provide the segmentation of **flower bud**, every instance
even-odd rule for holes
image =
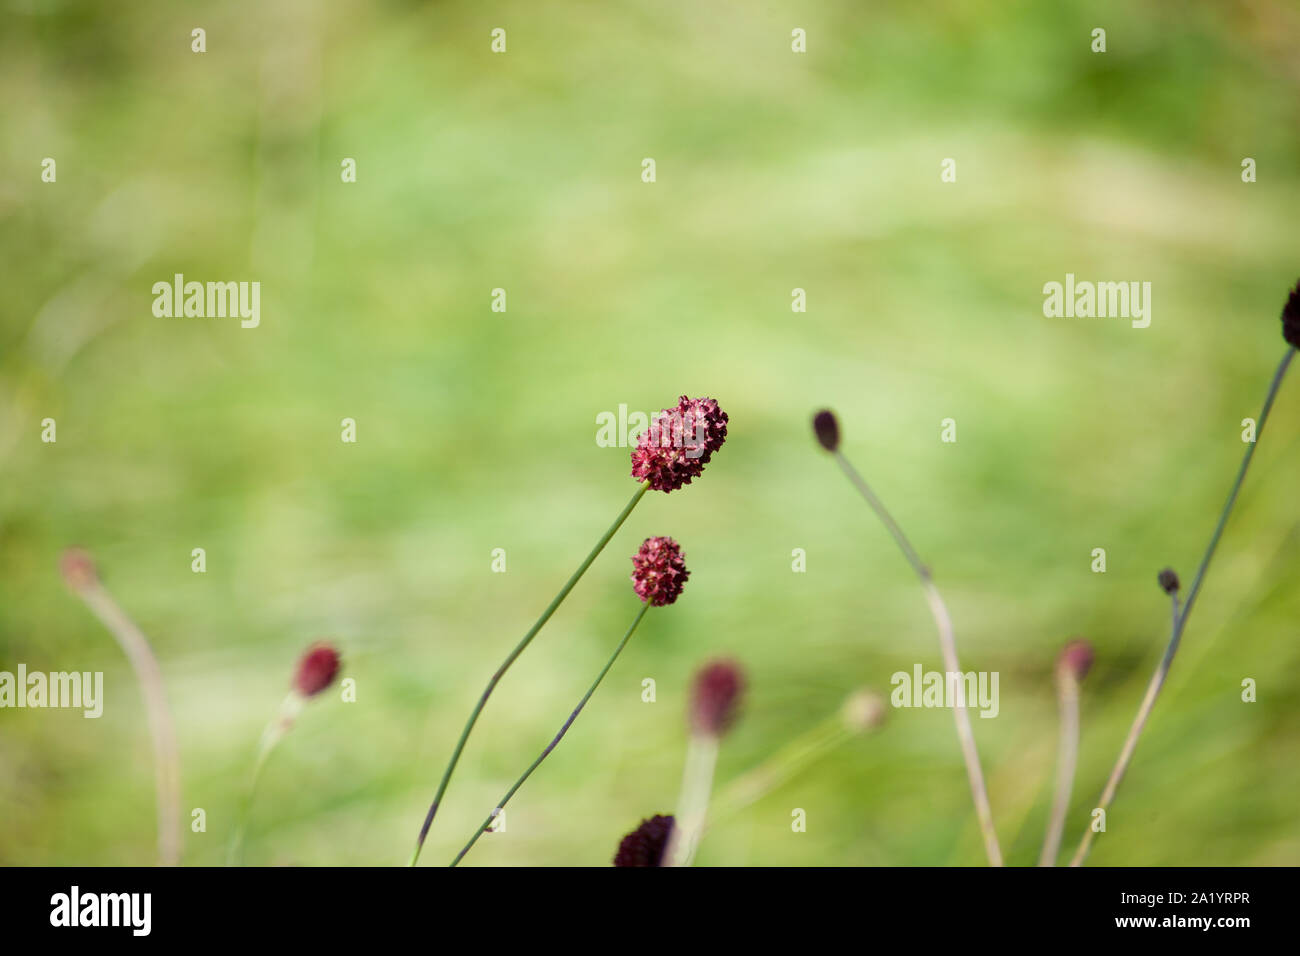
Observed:
[[[1291,291],[1282,312],[1283,337],[1293,347],[1300,348],[1300,281],[1295,288]]]
[[[732,661],[722,660],[707,664],[696,674],[692,691],[690,721],[693,732],[707,736],[720,737],[734,721],[744,687],[744,677],[739,665]]]
[[[835,452],[838,448],[840,443],[840,431],[836,416],[830,410],[821,410],[813,417],[813,428],[818,441],[827,451]]]
[[[1076,681],[1082,681],[1091,668],[1094,658],[1094,651],[1092,645],[1084,639],[1077,638],[1068,642],[1061,651],[1058,660],[1058,672],[1071,677]]]
[[[1158,581],[1159,585],[1166,594],[1172,595],[1178,592],[1180,588],[1180,580],[1177,574],[1170,568],[1166,568],[1158,573]]]
[[[321,641],[309,647],[300,660],[294,678],[293,686],[302,697],[307,698],[317,695],[332,684],[340,668],[340,656],[333,646]]]
[[[79,548],[69,548],[62,553],[60,560],[60,572],[66,584],[74,591],[84,591],[98,582],[96,565],[88,552]]]

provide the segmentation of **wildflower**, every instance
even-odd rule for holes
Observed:
[[[674,603],[680,594],[689,575],[680,546],[670,537],[657,536],[646,539],[632,559],[634,569],[631,576],[636,594],[644,601],[653,606],[664,606]]]

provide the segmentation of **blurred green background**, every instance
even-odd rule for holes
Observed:
[[[83,544],[159,654],[181,741],[185,863],[220,864],[262,726],[275,712],[301,649],[321,636],[341,644],[358,701],[315,700],[268,766],[248,834],[248,864],[402,864],[455,739],[485,681],[634,491],[627,450],[596,445],[601,411],[657,411],[683,394],[716,396],[731,418],[730,438],[699,481],[677,494],[650,494],[499,688],[468,747],[422,861],[444,864],[562,722],[636,612],[627,559],[647,534],[681,541],[692,576],[681,601],[649,616],[574,730],[509,806],[507,832],[479,841],[470,864],[604,864],[641,817],[673,810],[685,746],[685,687],[698,664],[723,653],[743,660],[751,682],[743,718],[721,749],[719,788],[831,714],[855,687],[887,692],[893,671],[942,667],[933,627],[908,566],[809,433],[809,414],[826,404],[841,413],[847,449],[930,563],[954,614],[963,668],[1001,673],[1001,715],[974,724],[1007,862],[1036,862],[1055,772],[1054,656],[1075,633],[1095,642],[1098,661],[1084,688],[1081,759],[1063,851],[1072,853],[1166,640],[1168,606],[1154,578],[1169,563],[1189,582],[1242,454],[1241,419],[1255,416],[1283,347],[1277,315],[1299,272],[1295,213],[1300,203],[1300,12],[1289,2],[686,3],[101,3],[5,0],[0,45],[0,669],[105,671],[106,712],[0,710],[0,863],[150,864],[155,854],[152,762],[143,706],[121,651],[57,576],[60,550]],[[1300,380],[1284,389],[1172,673],[1090,862],[1097,864],[1298,864],[1300,650],[1298,644]],[[891,709],[881,731],[853,739],[744,811],[713,826],[699,864],[980,864],[984,858],[949,712]],[[179,272],[191,279],[262,282],[261,323],[153,317],[151,286]],[[1153,283],[1152,320],[1044,318],[1042,285],[1065,277]],[[358,443],[340,442],[341,419],[357,420]],[[1259,681],[1258,703],[1240,702],[1245,677]],[[1258,161],[1258,183],[1241,182],[1242,158]],[[507,30],[507,54],[489,51],[494,27]],[[1107,53],[1090,51],[1092,28],[1107,29]],[[57,183],[40,181],[42,158],[57,159]],[[343,158],[356,158],[357,183],[339,181]],[[807,54],[791,53],[793,28],[807,30]],[[942,419],[956,419],[958,442],[940,442]],[[40,442],[45,417],[57,419],[57,444]],[[190,571],[194,547],[207,549],[207,573]],[[194,807],[206,810],[207,832],[188,831]],[[207,53],[190,52],[193,28],[206,29]],[[1107,573],[1089,570],[1095,547],[1107,549]],[[492,549],[506,549],[507,573],[491,573]],[[657,160],[657,182],[641,182],[642,158]],[[807,811],[807,833],[791,833],[792,809]],[[793,288],[807,290],[807,313],[791,312]],[[506,289],[508,312],[491,311],[492,289]]]

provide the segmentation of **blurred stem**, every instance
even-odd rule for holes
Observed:
[[[938,631],[945,668],[951,674],[961,673],[951,619],[929,571],[889,512],[841,451],[837,450],[833,454],[848,478],[864,498],[893,537],[919,578]],[[953,709],[955,723],[979,824],[990,866],[1002,866],[1002,859],[981,766],[965,701],[955,701]]]
[[[291,728],[302,708],[303,700],[300,695],[291,691],[282,705],[279,715],[268,723],[262,734],[258,753],[248,787],[241,802],[227,857],[227,866],[237,866],[241,864],[243,843],[252,804],[262,773],[273,750]]]
[[[1177,611],[1176,596],[1171,635],[1166,650],[1152,677],[1133,723],[1098,803],[1098,809],[1108,810],[1135,751],[1138,740],[1167,676],[1195,601],[1239,493],[1283,379],[1295,354],[1294,348],[1289,347],[1274,374],[1259,417],[1254,442],[1248,443],[1240,468],[1197,571],[1181,613]],[[1089,825],[1070,864],[1077,867],[1085,861],[1096,832]]]
[[[625,507],[535,623],[492,676],[469,717],[441,779],[421,829],[408,865],[412,866],[416,864],[453,772],[459,760],[471,732],[494,689],[509,668],[524,651],[621,526],[649,488],[649,482],[643,482]]]
[[[675,867],[691,867],[703,830],[706,819],[719,746],[719,738],[716,734],[692,733],[690,737],[675,821],[661,865]]]
[[[853,735],[838,713],[826,719],[726,786],[713,802],[709,816],[710,822],[724,819],[746,808],[792,778],[799,772],[838,746]]]
[[[1038,866],[1047,867],[1054,866],[1058,855],[1076,771],[1079,736],[1079,682],[1073,674],[1062,668],[1058,670],[1058,692],[1060,719],[1060,731],[1058,751],[1058,771],[1055,797]]]
[[[117,604],[108,591],[98,581],[74,590],[118,642],[132,667],[143,695],[154,753],[159,863],[164,866],[174,866],[180,863],[180,776],[178,747],[160,667],[144,634]]]
[[[511,787],[450,865],[455,867],[488,829],[498,814],[532,774],[555,748],[573,724],[612,667],[650,607],[648,602],[643,604],[612,655],[593,683],[552,740],[535,760]]]

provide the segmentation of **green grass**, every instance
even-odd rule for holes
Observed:
[[[269,764],[247,837],[247,863],[403,863],[463,721],[486,680],[632,493],[627,449],[596,447],[596,415],[607,410],[657,411],[684,393],[715,395],[731,416],[730,437],[701,480],[678,494],[649,496],[498,689],[468,747],[422,860],[446,863],[576,704],[636,610],[627,560],[645,535],[670,534],[683,544],[692,577],[679,604],[651,614],[565,741],[510,804],[506,833],[482,839],[467,864],[604,864],[640,818],[673,809],[685,744],[685,686],[705,658],[730,653],[750,670],[746,712],[720,754],[722,784],[824,718],[857,686],[887,693],[893,671],[941,666],[933,628],[907,565],[809,433],[810,413],[827,404],[840,412],[847,450],[933,568],[953,614],[964,668],[1001,673],[1001,716],[974,726],[1008,863],[1036,861],[1054,773],[1053,660],[1068,636],[1087,635],[1099,652],[1083,692],[1081,761],[1063,849],[1071,853],[1164,646],[1168,608],[1154,577],[1168,563],[1190,579],[1241,456],[1240,420],[1255,415],[1283,346],[1276,317],[1297,270],[1294,211],[1300,199],[1295,13],[1281,1],[1227,9],[1218,4],[824,3],[796,14],[775,5],[366,3],[98,6],[30,0],[0,12],[0,247],[7,281],[0,311],[0,669],[105,670],[107,707],[97,722],[68,711],[0,710],[0,863],[150,863],[154,853],[152,768],[141,700],[115,644],[58,580],[59,551],[83,544],[160,655],[181,740],[184,810],[205,809],[207,833],[185,833],[186,863],[219,864],[262,726],[277,708],[299,651],[319,636],[339,641],[359,699],[315,701]],[[1166,687],[1091,859],[1093,864],[1296,864],[1300,656],[1294,637],[1300,549],[1292,476],[1300,465],[1300,382],[1286,383]],[[949,713],[891,709],[886,724],[708,833],[700,864],[974,864],[984,859]],[[150,286],[173,275],[262,282],[262,324],[153,318]],[[1082,279],[1152,281],[1153,322],[1044,318],[1042,285],[1069,272]],[[508,29],[508,54],[488,52],[494,26]],[[1089,52],[1092,27],[1108,29],[1108,53]],[[792,27],[808,30],[808,54],[790,53]],[[341,158],[357,158],[358,183],[340,183]],[[1090,573],[1092,548],[1107,548],[1108,573]],[[208,53],[190,53],[192,27],[206,28]],[[338,440],[343,417],[358,421],[356,445]],[[1244,677],[1259,681],[1258,703],[1239,701]],[[189,571],[193,547],[207,549],[207,574]],[[44,156],[58,160],[57,183],[39,181]],[[1240,181],[1244,156],[1258,160],[1259,182]],[[57,419],[58,443],[40,443],[44,417]],[[939,182],[943,158],[957,159],[957,183]],[[958,421],[958,442],[939,442],[943,418]],[[640,182],[642,158],[657,159],[657,183]],[[807,289],[808,312],[790,312],[793,288]],[[791,573],[791,549],[807,550],[807,573]],[[790,832],[793,808],[807,810],[808,832]],[[508,573],[489,570],[496,547],[507,549]],[[489,310],[496,287],[508,290],[508,312]]]

